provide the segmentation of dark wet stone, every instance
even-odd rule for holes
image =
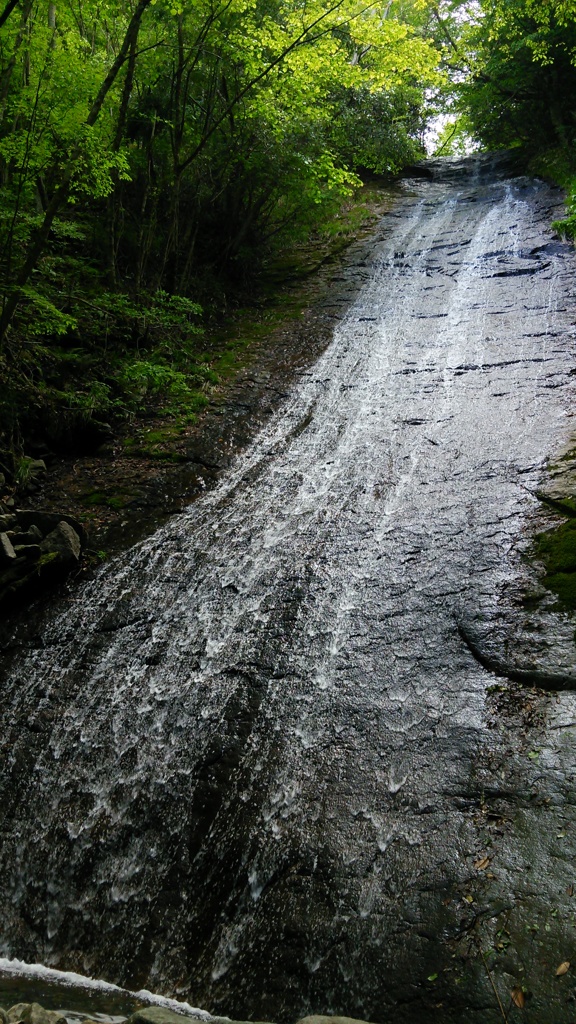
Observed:
[[[354,1018],[346,1017],[348,1016],[314,1015],[310,1015],[299,1020],[296,1024],[368,1024],[368,1022]]]
[[[11,583],[20,579],[27,574],[29,567],[27,561],[24,557],[20,556],[12,560],[8,566],[2,570],[0,578],[2,588],[8,587]]]
[[[76,518],[64,512],[48,512],[41,510],[37,510],[17,509],[16,514],[17,522],[21,529],[26,530],[34,526],[45,536],[55,529],[61,522],[65,522],[71,526],[80,539],[81,543],[85,545],[86,539],[84,527]]]
[[[36,543],[42,541],[44,535],[37,526],[33,525],[26,532],[8,531],[8,535],[13,545]]]
[[[41,553],[46,554],[53,553],[57,553],[61,561],[65,562],[74,561],[78,561],[81,551],[81,542],[79,537],[75,530],[66,522],[60,522],[53,531],[48,534],[42,542],[40,546]]]
[[[42,547],[38,544],[15,544],[14,549],[17,556],[21,556],[30,561],[39,559],[42,553]]]
[[[485,646],[474,636],[470,627],[461,621],[457,623],[459,633],[474,657],[482,666],[501,678],[506,678],[527,686],[535,686],[548,691],[576,690],[576,670],[564,673],[548,671],[543,667],[537,666],[524,666],[506,658],[500,653],[495,653]]]
[[[17,556],[11,541],[6,533],[0,533],[0,565],[10,564]]]

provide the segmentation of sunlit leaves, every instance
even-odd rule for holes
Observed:
[[[27,238],[44,274],[36,215],[50,213],[52,197],[97,217],[100,257],[111,262],[110,275],[119,284],[118,258],[136,268],[135,290],[165,288],[186,294],[198,253],[218,247],[217,264],[239,265],[256,245],[287,231],[307,230],[359,185],[356,167],[390,172],[421,153],[416,138],[424,88],[438,81],[438,48],[424,33],[429,0],[156,0],[137,27],[137,38],[126,34],[139,5],[123,0],[58,0],[56,28],[47,24],[46,11],[40,6],[27,8],[22,0],[24,24],[13,20],[0,36],[1,86],[0,165],[15,214],[2,220],[6,278],[19,281],[19,268],[34,265],[23,255]],[[42,244],[54,241],[47,227]]]
[[[444,0],[441,11],[448,9],[456,27],[457,53],[451,58],[461,74],[454,76],[456,89],[460,94],[460,108],[477,139],[490,148],[522,145],[531,156],[556,149],[562,151],[570,163],[575,134],[573,111],[576,86],[576,3],[572,0],[480,0],[474,5],[448,3]],[[459,25],[453,20],[460,10]]]

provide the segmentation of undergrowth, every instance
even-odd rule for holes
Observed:
[[[45,256],[35,286],[27,289],[17,330],[12,330],[0,355],[0,461],[17,485],[28,455],[42,456],[48,452],[77,455],[95,452],[117,434],[136,436],[135,451],[164,459],[170,424],[180,429],[195,422],[218,385],[241,365],[250,346],[270,331],[280,291],[288,281],[310,274],[329,253],[337,253],[374,218],[372,194],[363,191],[327,216],[323,225],[315,228],[305,245],[299,237],[290,247],[276,253],[250,289],[249,329],[237,337],[225,324],[236,318],[249,293],[223,293],[216,281],[213,288],[202,284],[203,303],[161,291],[136,295],[110,289],[93,261],[80,214],[73,232],[58,230]],[[144,425],[152,419],[167,421],[158,441],[146,434]]]
[[[571,610],[576,609],[576,519],[571,519],[554,529],[540,534],[536,540],[536,554],[545,567],[544,585],[558,596],[560,604],[564,607]]]

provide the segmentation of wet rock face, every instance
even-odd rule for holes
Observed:
[[[67,1024],[65,1016],[58,1012],[46,1010],[42,1005],[35,1003],[20,1003],[13,1006],[6,1011],[0,1011],[5,1018],[7,1024]]]
[[[0,516],[0,529],[4,526],[4,531],[0,533],[0,608],[12,608],[20,602],[34,598],[44,589],[64,579],[79,562],[82,549],[83,527],[76,520],[64,514],[15,509],[14,513]]]
[[[0,533],[0,564],[9,565],[15,560],[17,556],[11,540],[6,533]]]
[[[2,948],[31,961],[41,957],[124,984],[187,993],[194,1003],[233,1017],[288,1021],[319,1010],[398,1024],[501,1021],[493,983],[506,1006],[515,990],[531,992],[534,1020],[573,1021],[566,978],[554,973],[567,956],[574,822],[572,740],[576,711],[570,692],[555,698],[510,689],[479,662],[457,628],[464,621],[479,645],[506,650],[506,663],[525,664],[530,649],[538,671],[568,672],[570,622],[561,618],[562,647],[557,656],[522,601],[525,577],[522,560],[546,457],[567,434],[574,397],[572,292],[575,254],[549,236],[559,196],[541,183],[481,178],[470,161],[452,182],[420,181],[382,222],[370,258],[359,261],[346,303],[339,284],[334,340],[244,458],[228,467],[218,487],[154,536],[106,567],[42,628],[42,643],[21,652],[3,683],[0,774],[0,875]],[[521,649],[509,654],[511,622]]]

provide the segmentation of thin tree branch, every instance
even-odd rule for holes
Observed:
[[[15,284],[6,297],[0,318],[0,344],[2,343],[21,298],[21,290],[27,283],[42,253],[49,236],[55,217],[68,198],[77,161],[81,151],[81,143],[77,143],[62,173],[60,183],[54,192],[46,210],[43,221],[30,245],[23,264],[16,277]],[[128,26],[119,52],[103,82],[84,122],[87,127],[91,127],[95,124],[108,94],[114,83],[121,68],[131,52],[133,42],[137,40],[143,15],[152,0],[139,0]]]
[[[275,58],[259,73],[252,78],[234,97],[210,128],[206,130],[196,147],[188,157],[179,165],[178,170],[180,174],[187,169],[204,149],[208,141],[230,114],[233,109],[245,95],[261,81],[265,79],[276,66],[283,62],[288,55],[300,46],[309,43],[309,33],[330,15],[340,8],[345,0],[338,0],[334,4],[320,15],[312,22]],[[378,4],[378,0],[374,0],[343,23],[347,24]]]
[[[14,9],[17,6],[18,0],[9,0],[0,16],[0,27],[1,29]]]

